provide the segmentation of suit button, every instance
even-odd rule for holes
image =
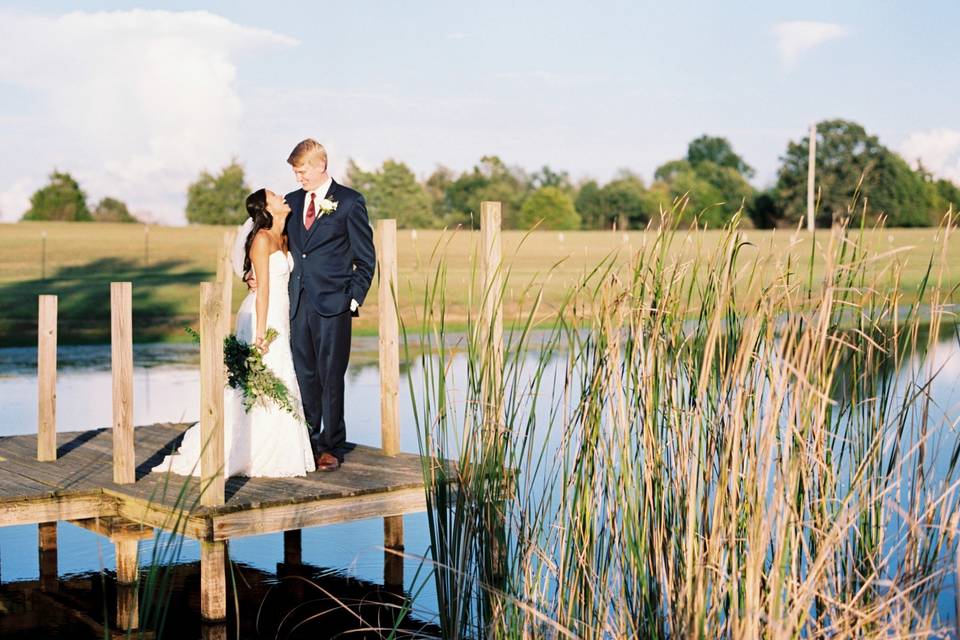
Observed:
[[[302,254],[301,258],[306,260],[307,256],[306,254]]]

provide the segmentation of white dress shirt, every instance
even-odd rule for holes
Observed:
[[[319,216],[319,203],[326,195],[332,183],[332,178],[328,176],[327,180],[316,189],[305,193],[305,197],[302,216],[304,225],[306,227],[306,220],[307,210],[309,206],[311,194],[315,194],[315,212],[316,216],[314,222]]]

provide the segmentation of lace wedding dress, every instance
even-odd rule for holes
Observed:
[[[302,418],[302,404],[291,352],[289,334],[289,300],[287,283],[292,267],[292,256],[276,250],[269,257],[269,296],[266,327],[276,329],[279,334],[263,357],[264,364],[286,385],[299,419],[269,401],[266,406],[255,405],[248,414],[244,409],[242,392],[228,387],[224,391],[224,459],[226,476],[269,477],[302,476],[316,468],[307,430]],[[167,457],[152,471],[200,476],[199,458],[202,446],[199,424],[195,424],[186,431],[180,447],[176,453]],[[249,343],[254,341],[256,325],[256,294],[251,291],[240,306],[236,321],[236,335],[239,340]]]

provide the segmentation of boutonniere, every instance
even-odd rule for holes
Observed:
[[[323,198],[325,199],[320,200],[318,204],[319,213],[318,216],[319,217],[333,213],[337,209],[338,203],[328,198]]]

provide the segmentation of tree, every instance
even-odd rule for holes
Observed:
[[[939,217],[946,213],[948,208],[952,207],[954,212],[960,212],[960,187],[946,179],[940,179],[932,183],[932,188],[935,193],[935,202],[934,215]]]
[[[248,217],[245,207],[245,200],[251,191],[245,182],[244,169],[235,159],[215,177],[206,171],[202,172],[196,181],[188,187],[186,213],[188,222],[195,224],[209,224],[232,225],[240,224]]]
[[[104,197],[97,205],[93,213],[93,219],[98,222],[111,222],[134,223],[139,221],[135,217],[131,215],[126,204],[120,200],[109,197]]]
[[[573,201],[564,191],[557,187],[549,186],[539,189],[526,199],[520,210],[518,221],[520,228],[527,229],[542,220],[537,229],[569,230],[580,228],[580,217],[575,209]]]
[[[435,217],[439,224],[445,224],[451,217],[451,209],[446,197],[447,191],[454,179],[453,173],[449,168],[442,166],[438,166],[433,173],[429,176],[424,185],[431,202],[432,209]]]
[[[816,183],[818,202],[817,223],[828,226],[844,218],[860,216],[866,203],[866,215],[872,220],[884,214],[889,224],[896,226],[911,226],[929,224],[932,204],[921,174],[911,169],[901,157],[881,144],[876,136],[869,135],[862,126],[854,122],[839,119],[820,122],[817,126]],[[806,216],[806,199],[809,137],[796,142],[790,142],[783,158],[777,181],[778,207],[782,216],[780,223],[792,227]]]
[[[431,200],[425,188],[417,182],[415,175],[405,164],[387,159],[379,170],[371,172],[364,172],[351,160],[347,174],[350,184],[364,194],[371,219],[395,218],[399,227],[408,228],[431,228],[439,226],[441,222],[434,214]]]
[[[655,176],[659,193],[667,193],[671,202],[681,198],[679,210],[683,219],[696,219],[698,223],[715,228],[728,223],[735,213],[753,200],[754,190],[738,170],[728,166],[721,166],[710,160],[701,160],[695,166],[687,160],[673,160],[656,169]],[[670,209],[670,203],[661,202],[665,209]]]
[[[471,172],[462,174],[449,184],[445,196],[445,205],[449,212],[446,222],[451,225],[475,226],[480,222],[476,215],[481,201],[499,201],[502,205],[502,220],[504,228],[516,228],[518,212],[528,193],[528,178],[522,170],[509,167],[497,156],[484,156]]]
[[[570,195],[574,194],[574,188],[570,181],[568,173],[564,171],[556,172],[552,170],[549,166],[544,165],[541,169],[530,176],[529,185],[531,190],[535,190],[543,187],[550,186],[559,188]]]
[[[34,193],[31,198],[31,208],[22,216],[22,220],[75,221],[88,221],[92,220],[86,201],[86,196],[75,179],[68,173],[55,171],[49,175],[49,183]]]
[[[590,181],[582,186],[576,200],[576,210],[583,218],[583,228],[598,229],[608,229],[615,221],[620,229],[643,227],[657,212],[657,207],[639,176],[624,171],[615,179],[600,188],[595,181]]]
[[[750,178],[754,176],[754,170],[737,154],[733,150],[728,140],[724,138],[703,135],[689,143],[686,160],[694,167],[705,161],[711,162],[721,167],[727,167],[733,169],[743,177]]]

